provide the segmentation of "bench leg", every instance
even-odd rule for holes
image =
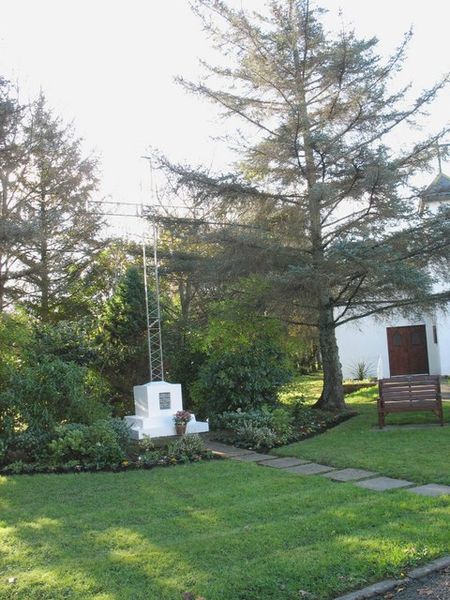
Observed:
[[[383,428],[385,424],[384,413],[382,413],[381,410],[378,414],[378,420],[379,428],[381,429]]]

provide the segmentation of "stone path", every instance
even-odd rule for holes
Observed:
[[[277,457],[273,455],[257,453],[253,451],[239,448],[213,441],[205,440],[206,447],[216,454],[238,461],[255,463],[260,466],[274,468],[293,474],[304,475],[321,475],[335,482],[348,482],[362,488],[380,492],[393,489],[402,489],[418,495],[434,497],[444,495],[450,495],[450,486],[437,484],[418,485],[411,481],[386,477],[376,472],[353,468],[340,469],[308,460],[291,457]]]

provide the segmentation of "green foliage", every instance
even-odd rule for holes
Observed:
[[[152,467],[163,463],[162,458],[163,458],[161,450],[147,450],[140,455],[138,459],[143,466],[148,467]]]
[[[233,410],[240,408],[245,411],[260,407],[265,404],[275,405],[278,388],[289,379],[290,373],[285,354],[281,348],[274,345],[270,339],[261,339],[234,350],[216,350],[201,367],[199,373],[199,378],[193,391],[193,395],[208,415]]]
[[[293,416],[291,411],[283,407],[272,408],[264,407],[260,410],[226,412],[216,416],[212,421],[213,429],[225,430],[221,435],[221,439],[231,442],[239,446],[256,449],[267,449],[293,441],[296,437],[293,426]]]
[[[211,421],[212,429],[216,430],[216,437],[222,441],[243,447],[258,450],[280,446],[321,433],[353,415],[352,413],[331,414],[306,406],[301,401],[288,406],[264,407],[260,410],[227,412],[215,416]]]
[[[47,458],[48,452],[48,446],[55,436],[54,432],[45,431],[33,428],[30,428],[17,434],[12,438],[5,457],[8,462],[15,457],[20,457],[27,462],[36,462]]]
[[[199,326],[193,323],[187,325],[179,320],[166,322],[163,326],[164,361],[166,378],[169,381],[181,383],[183,387],[183,404],[187,409],[198,410],[191,395],[192,390],[198,377],[198,372],[206,357],[205,351],[201,346],[199,339],[201,335]]]
[[[107,406],[108,388],[103,378],[92,368],[85,366],[95,353],[92,349],[84,326],[63,322],[53,325],[41,325],[27,319],[19,313],[0,316],[0,436],[9,444],[21,432],[26,431],[28,435],[37,435],[41,432],[53,430],[56,425],[69,421],[88,423],[108,415],[110,410]]]
[[[153,441],[150,437],[144,437],[143,439],[139,440],[138,445],[140,451],[146,453],[144,452],[149,452],[155,450],[155,445]]]
[[[213,415],[210,421],[212,429],[234,430],[245,423],[251,423],[256,426],[262,427],[263,426],[271,426],[271,414],[269,410],[255,409],[256,410],[243,411],[241,410],[225,412],[217,415]]]
[[[363,381],[370,378],[373,374],[374,370],[373,364],[369,363],[365,361],[357,361],[352,367],[352,374],[355,380],[359,381]]]
[[[350,27],[334,33],[326,30],[322,9],[308,0],[278,0],[270,3],[259,13],[223,1],[201,0],[194,5],[214,48],[220,48],[219,64],[204,63],[205,75],[198,81],[179,80],[186,89],[214,103],[225,117],[226,139],[240,152],[231,172],[214,172],[208,167],[198,168],[171,162],[165,157],[158,157],[160,166],[168,173],[172,187],[192,198],[195,208],[204,207],[208,220],[203,215],[193,223],[202,244],[210,243],[212,259],[207,262],[218,271],[218,285],[232,284],[239,295],[242,277],[259,275],[267,283],[270,293],[262,286],[265,314],[283,316],[289,321],[317,328],[324,376],[323,394],[318,402],[323,409],[338,410],[345,408],[342,377],[335,332],[337,326],[369,315],[445,305],[448,301],[448,270],[450,259],[449,244],[429,244],[429,240],[450,240],[450,207],[444,207],[437,218],[430,213],[418,214],[416,176],[430,168],[436,152],[436,143],[447,135],[447,128],[394,148],[390,143],[405,124],[419,127],[430,104],[450,81],[446,74],[432,87],[411,98],[408,86],[398,89],[397,82],[411,34],[407,34],[390,57],[378,55],[378,39],[360,39]],[[209,222],[215,217],[223,223],[219,236]],[[436,278],[441,279],[443,293],[433,293]],[[245,135],[234,119],[244,124]]]
[[[235,435],[235,445],[258,450],[266,450],[276,446],[277,436],[274,430],[265,426],[258,426],[250,422],[245,422],[236,428]]]
[[[168,446],[167,455],[169,460],[179,462],[189,462],[201,458],[206,454],[206,450],[204,444],[199,435],[195,434],[189,434],[181,437]]]
[[[116,425],[107,420],[100,420],[89,425],[75,424],[63,425],[57,428],[56,433],[57,437],[49,445],[50,458],[55,463],[64,463],[75,460],[83,464],[89,464],[93,463],[101,467],[107,465],[119,463],[126,458],[123,445],[122,431],[118,434]]]
[[[148,354],[146,330],[145,296],[142,269],[135,266],[130,266],[121,279],[113,295],[106,304],[97,341],[99,347],[101,370],[111,387],[113,400],[115,404],[115,413],[121,415],[129,413],[133,409],[131,396],[133,385],[141,384],[149,379],[148,366]],[[149,306],[151,310],[154,305],[154,297],[149,293]]]
[[[94,156],[83,157],[81,139],[75,137],[73,128],[62,123],[61,119],[55,116],[49,108],[42,93],[24,114],[23,128],[27,153],[27,164],[18,177],[23,197],[20,213],[23,219],[34,222],[38,233],[20,247],[15,257],[25,268],[22,277],[31,293],[24,294],[22,301],[37,318],[43,322],[58,321],[65,312],[59,308],[66,303],[71,283],[82,278],[87,267],[104,243],[97,237],[101,226],[100,216],[88,210],[86,204],[99,183],[96,174],[97,165]]]
[[[228,300],[215,305],[213,315],[201,340],[201,346],[207,357],[199,370],[198,378],[191,390],[198,411],[209,416],[239,409],[246,412],[255,408],[276,404],[277,389],[289,380],[291,373],[291,366],[288,361],[284,339],[285,332],[278,321],[261,317],[246,306],[235,301]]]
[[[123,419],[119,418],[109,418],[108,421],[109,425],[114,432],[117,438],[118,442],[120,446],[123,450],[128,450],[130,446],[131,440],[131,430],[129,426]]]
[[[55,356],[65,362],[71,362],[83,366],[91,366],[98,362],[98,350],[95,348],[92,337],[89,332],[93,329],[93,324],[88,318],[72,321],[60,321],[54,324],[43,324],[35,323],[33,329],[34,336],[33,345],[33,350],[37,355],[48,354]]]
[[[7,388],[0,395],[0,403],[12,417],[16,425],[27,426],[35,429],[50,430],[60,423],[66,421],[89,423],[108,414],[108,409],[95,394],[96,389],[97,377],[85,367],[81,367],[71,362],[65,362],[58,358],[44,354],[35,364],[29,364],[17,371],[11,371]]]
[[[291,412],[285,408],[281,407],[277,407],[271,413],[271,425],[276,434],[278,444],[288,443],[293,437],[294,432],[293,425],[293,416]]]

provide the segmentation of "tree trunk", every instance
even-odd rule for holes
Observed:
[[[45,192],[41,192],[40,215],[40,228],[41,232],[40,251],[40,263],[39,267],[40,273],[40,280],[39,284],[40,290],[40,302],[39,315],[42,322],[48,322],[50,314],[49,306],[50,284],[48,258],[48,235],[47,216],[45,202],[46,199]]]
[[[321,310],[319,329],[319,339],[324,375],[324,384],[321,396],[315,405],[318,408],[325,410],[334,411],[346,409],[342,380],[342,373],[336,338],[336,329],[333,320],[332,308],[325,308]]]

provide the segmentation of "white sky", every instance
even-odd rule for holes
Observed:
[[[84,138],[87,151],[94,150],[100,155],[102,164],[102,193],[121,201],[140,201],[139,189],[144,171],[142,156],[150,145],[162,150],[173,159],[220,166],[227,156],[224,148],[209,138],[224,131],[224,121],[217,121],[215,109],[197,97],[189,96],[173,82],[173,76],[180,74],[188,78],[197,78],[197,57],[208,58],[210,50],[199,24],[189,9],[187,0],[33,0],[0,0],[0,74],[19,83],[23,100],[34,96],[42,88],[51,107],[67,121],[74,120],[77,133]],[[405,80],[412,80],[419,89],[430,85],[450,67],[450,2],[443,0],[322,0],[321,5],[331,10],[326,20],[330,27],[336,25],[339,7],[343,10],[345,20],[353,24],[359,35],[379,37],[382,51],[394,49],[409,26],[414,25],[415,37],[411,45]],[[450,121],[449,91],[438,102],[425,127],[433,130]],[[263,0],[232,0],[243,7],[263,7]]]

